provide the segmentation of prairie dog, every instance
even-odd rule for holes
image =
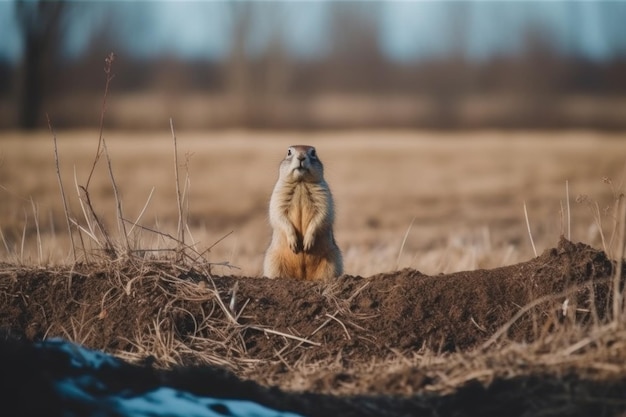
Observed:
[[[314,146],[296,145],[288,148],[287,155],[280,165],[279,177],[272,194],[269,206],[269,218],[273,231],[272,238],[264,259],[264,276],[271,278],[295,278],[309,280],[321,280],[340,276],[343,272],[343,263],[341,253],[335,241],[333,233],[334,213],[334,205],[332,196],[323,174],[323,163],[319,160]]]

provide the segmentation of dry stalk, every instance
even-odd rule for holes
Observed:
[[[98,145],[92,166],[85,186],[79,186],[75,175],[75,179],[77,190],[83,213],[91,231],[90,237],[102,248],[109,257],[114,258],[117,256],[115,248],[107,232],[102,223],[96,215],[90,200],[89,191],[89,186],[96,166],[103,152],[104,141],[103,134],[104,118],[106,111],[106,104],[110,83],[114,77],[112,70],[112,65],[115,59],[115,53],[110,53],[105,59],[105,65],[104,69],[105,75],[105,86],[100,117]],[[95,233],[83,204],[83,199],[89,209],[90,213],[105,241],[103,246],[95,237]]]
[[[115,248],[113,243],[106,229],[99,218],[96,214],[93,208],[87,188],[79,185],[80,190],[82,191],[81,198],[84,197],[84,201],[89,211],[90,216],[95,222],[100,232],[104,239],[104,244],[102,245],[100,241],[96,238],[93,229],[91,235],[90,235],[95,242],[101,244],[101,247],[108,256],[112,259],[117,256]],[[91,230],[91,223],[87,222],[89,223]]]
[[[155,188],[154,186],[153,186],[147,199],[147,200],[139,214],[137,218],[133,223],[132,221],[132,226],[130,230],[128,231],[127,236],[129,236],[134,230],[134,229],[137,225],[143,216],[144,213],[152,198]],[[128,221],[122,218],[123,219],[120,219],[124,222]]]
[[[26,210],[24,210],[25,219],[23,228],[22,233],[21,243],[20,256],[20,263],[23,264],[24,262],[24,252],[26,233],[28,221],[28,216]]]
[[[592,283],[587,283],[570,287],[557,294],[550,294],[537,298],[531,302],[520,308],[514,316],[497,330],[488,340],[481,345],[480,349],[485,350],[494,343],[501,337],[508,332],[511,326],[521,318],[525,314],[537,306],[547,302],[553,301],[559,298],[568,297],[573,292],[588,285],[592,285],[595,283],[607,283],[612,278],[606,278],[608,279],[597,280]]]
[[[536,257],[538,256],[531,230],[529,220],[526,203],[525,200],[523,205],[525,217],[528,232],[531,244],[533,249],[534,255]]]
[[[626,238],[626,204],[622,194],[617,201],[617,203],[621,208],[619,216],[617,220],[618,238],[617,264],[613,282],[613,317],[618,323],[623,320],[625,314],[623,302],[624,297],[624,293],[620,288],[622,279],[623,259],[625,254]]]
[[[615,187],[611,179],[607,177],[603,177],[603,182],[609,184],[614,199],[612,220],[613,218],[613,227],[610,238],[609,242],[608,247],[610,251],[610,255],[614,257],[619,256],[619,254],[613,252],[613,247],[615,239],[620,237],[617,235],[620,230],[619,226],[621,221],[620,216],[620,205],[622,200],[624,196],[623,193],[619,193]],[[619,190],[623,187],[620,185]]]
[[[351,337],[346,327],[343,322],[335,317],[337,313],[336,313],[332,315],[328,314],[325,314],[325,316],[337,322],[343,329],[346,335],[347,340],[351,340]]]
[[[89,323],[93,320],[93,318],[86,320],[85,317],[85,310],[83,309],[81,313],[80,321],[74,318],[75,317],[70,317],[70,323],[72,332],[70,333],[63,327],[61,327],[61,330],[69,340],[84,345],[92,334],[94,329],[90,326],[88,327]]]
[[[599,231],[603,248],[603,249],[607,254],[609,253],[609,249],[606,242],[603,230],[601,212],[597,201],[593,201],[592,212]]]
[[[67,202],[63,184],[60,172],[60,166],[58,152],[56,132],[53,128],[48,114],[46,112],[46,117],[49,129],[53,137],[55,161],[56,172],[62,200],[66,222],[68,233],[68,237],[70,238],[72,259],[74,264],[76,261],[76,252],[73,235],[70,222],[70,214]]]
[[[175,171],[176,192],[177,198],[178,218],[177,233],[178,241],[184,246],[183,208],[183,203],[180,189],[179,174],[178,162],[177,139],[175,133],[173,122],[172,118],[170,118],[170,124],[171,132],[173,140],[174,147]]]
[[[112,186],[114,193],[116,203],[118,218],[118,227],[120,234],[124,237],[126,245],[126,249],[127,255],[130,255],[130,244],[128,240],[128,235],[126,231],[122,207],[122,203],[120,198],[118,188],[114,176],[112,168],[111,161],[106,144],[106,142],[103,137],[102,144],[107,161],[108,169]]]
[[[566,181],[566,191],[567,221],[567,239],[571,241],[571,215],[570,206],[569,187],[569,183],[567,179]]]
[[[613,332],[613,326],[609,325],[610,326],[603,326],[593,330],[590,336],[588,336],[571,345],[562,351],[562,356],[568,356],[579,351],[585,347],[591,344],[596,342],[600,339],[605,336],[607,332]]]
[[[31,195],[30,201],[32,208],[34,221],[36,230],[37,243],[38,251],[38,260],[40,267],[43,259],[43,250],[40,230],[39,223],[39,216],[38,209]]]
[[[308,344],[315,346],[321,346],[321,343],[315,342],[308,339],[297,336],[287,333],[274,330],[269,328],[259,326],[247,325],[246,324],[245,328],[251,329],[263,332],[267,334],[271,334],[281,336],[286,338],[291,339]]]
[[[2,241],[4,246],[7,253],[8,254],[12,253],[11,252],[11,251],[5,237],[3,231],[2,233],[2,228],[0,228],[0,238]]]
[[[183,205],[182,209],[183,215],[183,222],[185,229],[188,233],[193,242],[193,240],[189,226],[189,216],[191,181],[189,170],[190,158],[190,154],[186,152],[185,157],[185,161],[184,165],[185,169],[185,179],[184,183],[185,185],[183,189],[182,200]],[[194,243],[192,246],[196,245]]]
[[[106,104],[110,83],[116,75],[112,73],[112,65],[116,57],[116,55],[112,52],[107,55],[105,59],[105,65],[104,69],[105,77],[105,86],[100,116],[99,133],[99,140],[97,149],[93,164],[84,189],[88,189],[90,184],[91,179],[98,161],[101,156],[102,152],[103,131],[104,117],[107,109]]]
[[[162,237],[169,239],[177,244],[177,248],[167,249],[135,249],[130,252],[174,252],[180,254],[185,258],[191,260],[192,264],[196,265],[199,259],[201,259],[208,263],[204,258],[203,253],[207,252],[200,253],[191,246],[184,244],[175,237],[167,233],[138,224],[127,219],[121,219],[125,222],[133,224],[133,228],[137,227],[141,229],[155,234]],[[187,252],[190,252],[197,257],[194,258]],[[180,248],[184,249],[181,252]]]
[[[82,188],[78,183],[76,169],[74,166],[74,183],[76,188],[76,192],[79,198],[78,199],[85,222],[89,230],[88,230],[83,227],[74,219],[70,218],[70,220],[76,227],[79,233],[81,244],[86,261],[87,259],[88,252],[86,248],[82,233],[85,233],[100,249],[105,245],[98,239],[96,229],[93,225],[94,221],[90,215],[89,215],[85,206],[86,204],[83,199],[81,195]]]
[[[400,259],[401,257],[409,234],[416,218],[414,216],[406,231],[402,241],[398,256],[396,260],[395,270],[398,270],[399,266]]]

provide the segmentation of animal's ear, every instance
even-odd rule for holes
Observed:
[[[315,148],[312,148],[310,151],[310,156],[313,158],[317,158],[317,156]]]
[[[289,149],[288,147],[287,156],[287,157],[292,156],[292,152],[293,153],[291,146]]]

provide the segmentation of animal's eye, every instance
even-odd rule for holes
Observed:
[[[313,148],[310,152],[310,156],[314,158],[316,158],[316,150],[314,149]]]
[[[287,156],[291,156],[292,154],[292,149],[290,149],[292,148],[288,149]]]

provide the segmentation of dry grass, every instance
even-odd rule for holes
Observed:
[[[590,132],[534,133],[483,132],[450,134],[427,132],[354,132],[290,133],[227,131],[223,132],[177,132],[178,151],[187,155],[175,166],[189,175],[181,184],[175,171],[171,131],[151,134],[116,132],[105,135],[108,163],[97,165],[89,190],[95,212],[107,230],[114,232],[121,212],[136,225],[130,233],[118,232],[113,241],[119,246],[128,237],[128,247],[135,256],[160,257],[162,249],[175,250],[185,238],[196,255],[211,249],[207,257],[214,265],[196,264],[215,272],[258,277],[269,234],[266,211],[278,164],[287,145],[304,142],[318,146],[337,205],[336,239],[344,252],[346,273],[366,276],[410,266],[429,274],[512,264],[534,256],[527,225],[538,251],[554,246],[560,234],[571,233],[571,238],[604,248],[613,256],[622,251],[617,200],[623,187],[626,145],[617,135]],[[285,365],[294,372],[267,372],[267,380],[259,380],[259,363],[245,359],[245,344],[240,340],[243,330],[261,331],[287,339],[291,350],[309,342],[306,338],[237,322],[242,311],[232,311],[211,283],[201,286],[173,278],[176,294],[165,294],[177,302],[209,300],[223,313],[224,320],[188,313],[195,323],[195,336],[180,340],[167,317],[179,306],[167,302],[148,328],[138,328],[132,344],[134,350],[115,353],[134,362],[151,354],[162,367],[180,363],[184,355],[193,355],[200,362],[226,366],[244,375],[253,373],[259,382],[294,390],[315,390],[316,382],[334,372],[346,380],[333,388],[333,394],[377,392],[381,383],[396,384],[396,393],[413,394],[409,379],[424,374],[430,381],[425,390],[447,393],[472,379],[485,383],[497,378],[549,370],[553,373],[574,371],[584,376],[618,376],[624,373],[626,329],[618,320],[590,328],[574,327],[569,332],[548,336],[528,346],[505,344],[461,354],[440,354],[430,351],[346,367],[342,359],[332,363],[302,362]],[[6,133],[0,140],[0,229],[3,243],[0,260],[26,265],[72,264],[71,245],[64,227],[65,214],[55,171],[54,147],[50,133]],[[98,133],[93,131],[57,132],[61,181],[67,186],[84,184],[91,170]],[[134,279],[167,281],[168,275],[137,261],[123,279],[113,260],[103,268],[116,272],[118,281],[110,284],[131,292]],[[75,222],[96,234],[78,194],[67,190],[69,210]],[[103,262],[102,244],[81,234],[86,246],[77,259]],[[340,325],[350,339],[350,316],[339,300],[336,314],[329,314],[323,325]],[[67,337],[78,342],[89,336],[89,323],[77,317],[64,330]],[[103,300],[103,313],[114,305],[117,300]],[[324,294],[334,300],[332,285]]]
[[[626,329],[607,325],[595,328],[591,333],[578,328],[565,334],[553,335],[530,345],[508,344],[484,351],[478,349],[470,352],[442,354],[428,350],[416,352],[409,356],[399,354],[394,358],[384,360],[376,359],[368,363],[351,363],[348,367],[342,359],[322,363],[298,362],[289,373],[268,373],[265,379],[261,378],[261,382],[295,391],[314,391],[335,395],[378,394],[382,391],[409,396],[421,392],[444,394],[451,393],[471,381],[477,381],[484,385],[488,385],[497,379],[509,379],[514,377],[551,375],[562,377],[575,375],[582,380],[599,380],[610,381],[622,378],[626,370]]]
[[[345,271],[350,274],[364,276],[410,266],[428,274],[507,265],[534,256],[525,223],[524,202],[537,252],[555,245],[557,238],[571,227],[572,240],[579,240],[615,253],[618,241],[609,238],[615,227],[614,201],[624,178],[626,146],[619,135],[590,132],[481,132],[465,133],[401,132],[364,132],[286,133],[233,131],[211,132],[177,132],[181,182],[188,204],[186,240],[200,253],[210,247],[209,261],[237,266],[214,269],[218,273],[258,276],[261,272],[262,257],[270,235],[266,209],[283,150],[292,143],[309,143],[318,147],[337,205],[336,236],[345,257]],[[38,265],[72,262],[63,206],[55,173],[53,140],[49,132],[29,134],[6,132],[0,136],[0,228],[2,235],[0,259]],[[147,231],[141,226],[177,237],[180,214],[174,172],[174,156],[171,131],[151,133],[105,132],[107,149],[126,219],[139,223],[128,236],[130,246],[161,256],[155,249],[174,248],[177,243],[163,235]],[[72,216],[86,228],[75,185],[84,185],[90,172],[99,134],[94,131],[57,132],[60,169]],[[102,161],[97,167],[89,186],[94,210],[110,232],[116,234],[118,209],[108,169]],[[566,180],[569,184],[571,223],[566,220]],[[112,239],[124,242],[120,233]],[[227,235],[217,246],[212,244]]]

